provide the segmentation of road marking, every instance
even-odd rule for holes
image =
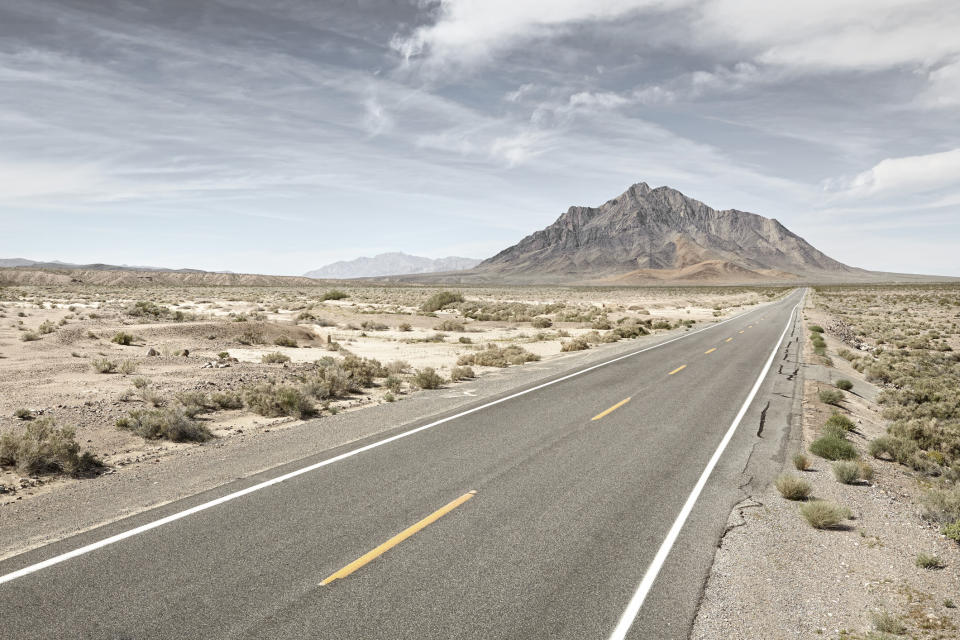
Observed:
[[[781,335],[743,404],[703,471],[650,565],[611,635],[608,640],[625,640],[630,628],[634,622],[649,592],[707,481],[738,426],[755,397],[766,376],[793,321],[794,313],[800,305],[799,302],[791,311],[789,319]]]
[[[598,414],[590,420],[594,421],[598,420],[611,413],[625,404],[629,402],[632,398],[628,397],[623,400],[617,403],[599,414]]]
[[[714,347],[704,352],[705,356],[707,354],[713,353],[712,352],[716,351],[716,348]]]
[[[688,365],[684,364],[669,373],[668,375],[673,375],[684,369]]]
[[[748,327],[748,329],[753,327],[753,325],[748,325],[747,329]]]
[[[740,330],[739,333],[742,334],[744,333],[744,330]]]
[[[733,339],[731,336],[724,341],[728,343],[732,341]]]
[[[0,584],[5,583],[157,528],[167,524],[283,482],[395,441],[539,390],[614,363],[661,347],[722,325],[760,310],[756,309],[742,314],[617,357],[466,410],[385,438],[273,478],[145,524],[9,573],[0,577]]]
[[[345,578],[381,555],[458,507],[476,495],[476,490],[471,490],[388,540],[349,564],[320,582],[320,586],[324,586],[338,579]]]

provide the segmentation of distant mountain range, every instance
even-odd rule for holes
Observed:
[[[377,255],[373,257],[361,257],[353,260],[335,262],[305,273],[305,277],[328,279],[345,279],[413,274],[422,274],[466,270],[477,266],[481,261],[477,259],[458,257],[449,257],[434,259],[406,254],[401,252],[392,252]]]
[[[184,273],[206,273],[197,269],[174,269],[158,267],[144,266],[114,265],[98,263],[92,264],[76,264],[57,261],[37,261],[21,258],[0,259],[0,267],[24,267],[46,269],[72,269],[106,271],[150,271]],[[232,273],[228,271],[218,271],[217,273]]]

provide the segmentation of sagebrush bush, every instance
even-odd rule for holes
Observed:
[[[834,428],[844,433],[851,431],[855,428],[855,423],[849,418],[835,411],[826,422],[824,426]]]
[[[204,442],[214,437],[207,427],[188,416],[184,408],[179,406],[159,409],[134,410],[125,417],[118,419],[116,424],[117,428],[130,431],[146,439],[166,439],[176,442],[190,441],[195,442]]]
[[[821,500],[814,500],[801,505],[800,510],[801,514],[811,526],[817,529],[826,529],[835,527],[843,521],[851,516],[849,509]]]
[[[461,322],[453,320],[445,320],[433,328],[437,331],[456,332],[464,332],[466,329],[465,325]]]
[[[820,457],[830,460],[845,460],[857,458],[857,452],[851,443],[835,435],[826,435],[818,438],[811,443],[809,447],[810,452]]]
[[[327,291],[321,296],[321,300],[325,301],[328,300],[339,300],[344,299],[349,297],[347,293],[337,289],[333,289],[328,291]]]
[[[274,363],[286,363],[291,361],[290,357],[286,355],[279,352],[275,352],[269,353],[263,355],[260,362],[269,364]]]
[[[446,381],[431,367],[420,369],[412,376],[411,381],[414,385],[422,389],[437,389]]]
[[[137,363],[132,360],[123,360],[118,367],[119,372],[124,375],[130,375],[136,372],[137,368]]]
[[[517,345],[511,345],[501,348],[491,343],[485,350],[461,355],[456,364],[463,366],[486,366],[503,368],[512,365],[520,365],[530,361],[536,361],[541,360],[539,356],[528,351]]]
[[[25,342],[34,341],[40,340],[40,335],[34,332],[28,331],[20,334],[20,340]]]
[[[579,337],[568,341],[561,343],[561,352],[569,352],[589,349],[590,345],[584,337]]]
[[[291,386],[263,383],[247,389],[244,393],[244,402],[249,409],[258,414],[267,417],[293,416],[302,419],[307,418],[315,414],[316,410],[311,400],[301,390]]]
[[[232,391],[226,391],[211,393],[210,402],[220,409],[239,409],[243,407],[243,400],[239,393]]]
[[[280,336],[275,339],[274,342],[275,345],[284,347],[297,348],[298,344],[296,340],[288,336]]]
[[[542,329],[548,328],[552,326],[553,322],[548,318],[540,316],[533,318],[531,322],[533,328]]]
[[[78,476],[98,473],[104,466],[90,451],[81,453],[74,429],[67,427],[57,427],[53,419],[49,417],[43,417],[28,423],[22,432],[10,432],[0,435],[0,466],[13,466],[23,475],[62,473]]]
[[[440,291],[429,297],[420,307],[422,311],[430,313],[443,309],[451,305],[464,302],[463,294],[447,291]]]
[[[895,616],[886,611],[876,612],[871,614],[873,625],[876,631],[886,634],[903,635],[907,632],[907,627]]]
[[[465,379],[471,379],[475,377],[474,371],[469,366],[458,366],[452,368],[450,374],[450,381],[456,382]]]
[[[838,390],[826,389],[820,391],[818,395],[821,402],[831,405],[838,405],[842,402],[844,395]]]
[[[840,379],[835,382],[835,386],[839,389],[843,391],[848,391],[853,388],[853,384],[850,380],[844,379]]]
[[[860,477],[860,467],[858,463],[853,461],[838,461],[832,465],[833,475],[838,482],[849,485],[858,481]]]
[[[130,345],[134,342],[136,338],[131,334],[122,331],[117,333],[112,337],[111,341],[118,344],[126,346]]]
[[[97,373],[106,374],[115,372],[117,367],[116,363],[104,358],[99,358],[90,362],[91,366]]]
[[[812,490],[811,485],[803,479],[790,474],[782,474],[776,478],[775,483],[776,487],[783,497],[789,500],[806,500],[809,496]]]
[[[946,567],[946,565],[944,561],[936,555],[920,552],[917,556],[915,562],[917,567],[925,569],[942,569]]]
[[[960,521],[960,485],[948,488],[933,488],[925,491],[921,500],[924,517],[936,523],[943,524]]]
[[[960,543],[960,520],[942,526],[941,531],[942,534],[949,539],[953,540],[955,542]]]
[[[798,453],[793,456],[792,460],[795,468],[800,471],[805,471],[811,468],[811,464],[810,460],[806,455],[802,453]]]

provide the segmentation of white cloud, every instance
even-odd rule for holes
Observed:
[[[389,131],[394,127],[394,120],[379,101],[374,97],[369,97],[364,102],[364,107],[365,111],[363,121],[363,126],[370,136],[373,137]]]
[[[884,159],[869,170],[862,172],[850,179],[843,179],[825,184],[826,189],[850,196],[867,196],[879,194],[907,196],[960,185],[960,148],[948,151],[924,155]]]
[[[929,108],[947,108],[960,106],[960,58],[931,71],[927,74],[928,84],[927,88],[918,98],[917,103],[921,106]]]
[[[507,166],[512,167],[526,163],[536,156],[546,151],[545,144],[545,134],[537,131],[523,131],[514,135],[498,137],[494,139],[490,146],[490,153],[492,157],[506,162]]]

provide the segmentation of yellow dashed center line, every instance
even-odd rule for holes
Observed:
[[[704,352],[705,356],[707,354],[713,353],[712,352],[716,351],[716,348],[714,347]]]
[[[686,368],[687,365],[684,364],[669,373],[668,375],[673,375]]]
[[[362,567],[411,536],[437,520],[444,515],[455,509],[476,495],[476,490],[471,490],[408,528],[323,580],[319,585],[324,586],[338,579],[344,578]]]
[[[733,339],[731,336],[724,341],[728,343],[732,341]]]
[[[591,420],[594,421],[598,420],[611,413],[622,406],[629,402],[632,398],[628,397],[623,400],[619,402],[611,407],[593,417]]]
[[[739,333],[742,334],[744,333],[744,330],[740,330]]]

